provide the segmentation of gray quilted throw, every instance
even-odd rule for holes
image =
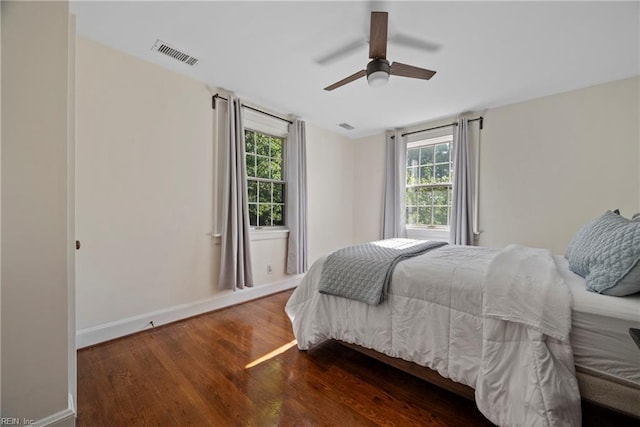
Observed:
[[[332,253],[325,260],[321,274],[319,289],[321,293],[339,296],[363,302],[374,305],[382,303],[385,299],[394,268],[402,260],[422,254],[430,250],[446,245],[446,242],[432,241],[419,241],[407,239],[387,239],[343,248]]]

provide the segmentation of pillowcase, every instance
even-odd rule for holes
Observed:
[[[571,271],[585,278],[588,290],[599,293],[615,296],[623,296],[632,294],[640,291],[640,222],[631,220],[607,210],[602,216],[595,219],[580,229],[570,243],[565,254]]]
[[[573,246],[572,245],[576,238],[574,237],[567,247],[564,255],[566,259],[569,259],[571,252]],[[615,214],[620,215],[620,210],[618,209],[614,209],[612,212]],[[637,214],[639,216],[638,219],[639,221],[640,219],[640,213]],[[581,229],[578,233],[580,233]],[[635,218],[635,214],[634,217]]]

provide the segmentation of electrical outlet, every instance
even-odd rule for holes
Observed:
[[[267,264],[267,273],[270,274],[272,273],[272,266],[271,264]]]

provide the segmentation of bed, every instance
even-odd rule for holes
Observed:
[[[570,289],[573,297],[573,307],[571,341],[576,369],[582,398],[640,419],[640,349],[634,342],[629,332],[630,328],[638,328],[640,324],[640,294],[623,297],[617,297],[598,294],[586,291],[584,279],[569,271],[566,258],[556,257],[560,270]]]
[[[299,349],[305,350],[331,339],[351,345],[384,361],[399,361],[396,366],[465,396],[475,398],[477,406],[489,420],[499,425],[581,425],[580,398],[586,399],[640,418],[640,353],[627,330],[640,327],[640,295],[620,298],[586,292],[584,280],[570,271],[564,258],[534,249],[515,246],[501,249],[447,245],[403,261],[393,270],[385,302],[375,305],[317,292],[326,258],[315,262],[284,308],[291,320]],[[537,303],[540,317],[533,310],[531,316],[522,321],[520,311],[527,312],[531,295],[509,309],[487,306],[487,292],[497,295],[516,288],[515,279],[522,282],[524,293],[531,282],[549,281],[549,289],[562,288],[559,294],[550,294]],[[490,277],[504,284],[498,290],[487,291],[485,281]],[[509,269],[508,264],[513,266],[511,279],[493,276]],[[547,322],[556,316],[557,324]],[[569,327],[556,327],[564,321]],[[504,264],[497,268],[499,257]],[[518,257],[528,259],[524,265]]]

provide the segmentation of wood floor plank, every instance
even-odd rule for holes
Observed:
[[[299,351],[292,343],[294,337],[284,307],[292,291],[288,291],[264,298],[160,327],[78,351],[78,426],[98,427],[129,426],[375,426],[491,426],[472,402],[334,342],[328,342],[308,352]],[[598,425],[598,417],[605,417],[608,425],[625,425],[629,418],[598,409],[587,411],[589,418],[587,425]]]

